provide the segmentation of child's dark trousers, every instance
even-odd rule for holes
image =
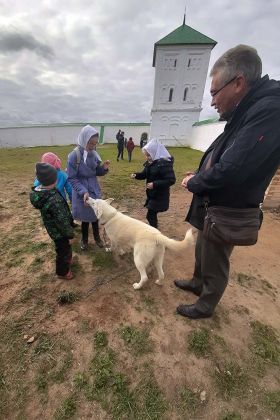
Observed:
[[[146,218],[151,226],[153,227],[158,228],[158,223],[157,212],[149,209],[148,210],[146,217]]]
[[[56,258],[56,274],[60,276],[65,276],[70,270],[72,258],[72,247],[67,238],[63,238],[53,241],[55,242]]]

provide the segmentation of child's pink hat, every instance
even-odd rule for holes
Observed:
[[[46,163],[51,165],[55,168],[57,169],[61,169],[61,161],[56,154],[55,154],[51,152],[46,152],[48,153],[43,154],[41,160],[42,163]]]

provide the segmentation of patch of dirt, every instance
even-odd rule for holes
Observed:
[[[130,258],[124,258],[122,266],[109,269],[94,266],[92,255],[98,250],[92,243],[89,252],[76,251],[79,267],[76,277],[71,281],[56,280],[52,274],[54,270],[54,259],[49,253],[51,247],[24,255],[24,262],[17,267],[7,267],[7,261],[11,252],[1,252],[5,260],[1,264],[0,296],[1,306],[0,319],[5,319],[9,307],[9,316],[20,316],[29,308],[33,308],[35,316],[32,323],[25,328],[36,336],[42,332],[52,335],[64,332],[72,343],[73,365],[65,383],[49,386],[47,401],[43,403],[38,399],[30,397],[25,409],[26,418],[52,417],[54,410],[73,387],[73,373],[87,369],[92,357],[94,332],[98,330],[107,331],[112,349],[118,353],[123,372],[133,374],[134,368],[137,381],[137,361],[127,354],[123,342],[118,338],[117,331],[120,325],[132,325],[149,330],[154,349],[152,354],[141,359],[139,366],[145,362],[151,363],[160,388],[169,400],[176,401],[181,388],[185,386],[206,391],[208,405],[199,407],[196,418],[216,420],[229,408],[234,409],[247,418],[265,418],[261,409],[256,409],[253,399],[252,407],[241,407],[238,401],[228,402],[217,396],[212,379],[215,366],[212,358],[198,358],[188,351],[187,341],[190,333],[195,330],[205,328],[225,341],[228,350],[239,360],[245,360],[249,354],[250,336],[250,322],[257,320],[279,331],[280,325],[279,281],[280,221],[276,214],[266,212],[258,243],[252,247],[236,247],[231,258],[230,282],[213,318],[199,321],[191,321],[176,315],[176,306],[181,303],[191,304],[197,300],[195,296],[175,288],[172,281],[177,278],[191,278],[194,264],[194,248],[179,256],[166,251],[164,264],[165,278],[163,286],[159,287],[154,282],[154,272],[150,272],[150,279],[143,290],[135,291],[131,286],[140,277]],[[29,223],[29,236],[25,243],[47,242],[51,243],[45,231],[40,224],[38,215],[28,202],[28,194],[13,199],[16,185],[9,190],[10,197],[5,202],[5,213],[0,220],[1,236],[7,238],[24,233],[24,224]],[[159,214],[159,229],[167,236],[182,240],[188,227],[184,220],[192,195],[176,188],[171,195],[169,212]],[[83,401],[78,412],[78,418],[111,419],[96,402]],[[118,206],[133,217],[145,221],[146,211],[140,202],[124,201]],[[59,306],[55,299],[62,290],[71,290],[79,295],[79,300],[70,305]],[[37,255],[45,259],[38,271],[30,271],[29,266]],[[264,385],[266,389],[275,389],[277,383],[275,376],[265,378]],[[38,284],[26,302],[20,299],[25,288]],[[242,285],[237,279],[240,273],[247,274],[248,282]],[[216,352],[217,360],[225,356],[225,352],[217,347]],[[168,414],[175,413],[172,418],[182,418],[172,406]],[[37,282],[40,274],[48,276],[43,282]],[[277,419],[271,412],[268,418]],[[21,187],[28,192],[28,184]],[[34,384],[30,384],[30,389],[34,391]],[[99,288],[94,286],[99,282]],[[79,239],[77,234],[77,248]]]

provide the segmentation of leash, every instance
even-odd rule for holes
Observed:
[[[94,292],[100,287],[109,283],[113,280],[130,272],[136,268],[134,267],[132,267],[124,271],[122,271],[108,278],[108,275],[105,276],[107,277],[102,278],[98,278],[95,283],[88,291],[84,293],[83,297],[87,297]]]
[[[87,291],[83,294],[83,297],[87,297],[94,292],[100,287],[109,283],[113,280],[130,272],[136,268],[134,266],[124,271],[122,270],[121,272],[114,274],[116,275],[110,276],[110,278],[107,274],[106,277],[102,278],[98,278],[95,282],[95,284]],[[105,247],[105,252],[111,252],[111,250],[109,238],[106,232],[105,228],[103,228],[102,235],[103,240]]]

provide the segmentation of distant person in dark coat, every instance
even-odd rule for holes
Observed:
[[[123,161],[124,142],[124,133],[122,130],[121,132],[118,136],[118,140],[117,138],[118,144],[117,146],[118,150],[117,160],[118,162],[120,157]]]
[[[158,212],[162,212],[167,211],[169,207],[170,187],[175,184],[176,180],[173,168],[173,162],[174,160],[165,147],[156,139],[152,139],[142,149],[147,161],[144,164],[144,168],[142,172],[132,173],[131,178],[142,180],[146,179],[146,192],[147,198],[144,206],[148,209],[147,215],[146,217],[150,225],[156,228],[158,227],[158,220],[157,216]]]
[[[145,132],[141,134],[140,143],[140,147],[141,149],[147,144],[148,134]]]
[[[119,129],[116,135],[116,139],[117,141],[121,133],[121,129]]]
[[[130,163],[131,161],[132,155],[132,151],[133,151],[135,146],[133,141],[132,137],[130,137],[127,143],[128,160]]]

